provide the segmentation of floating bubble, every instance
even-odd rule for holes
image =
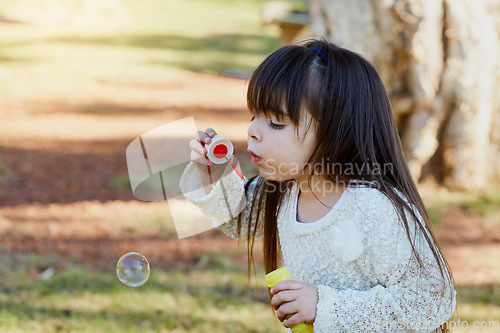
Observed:
[[[125,254],[118,260],[116,268],[116,273],[118,278],[121,282],[127,286],[132,287],[138,287],[144,284],[148,280],[150,273],[150,268],[148,260],[142,255],[138,253],[134,252],[130,252]]]

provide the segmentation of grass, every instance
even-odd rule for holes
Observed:
[[[262,0],[231,1],[227,0],[171,0],[167,1],[145,0],[126,0],[125,4],[129,18],[126,24],[106,27],[87,25],[84,30],[80,27],[62,26],[31,26],[12,24],[2,24],[3,33],[0,39],[2,46],[0,53],[2,68],[8,75],[11,71],[21,75],[27,75],[29,80],[52,80],[62,77],[78,77],[89,80],[117,79],[130,81],[138,77],[158,78],[181,73],[185,70],[208,73],[248,73],[260,63],[265,56],[281,44],[276,30],[270,27],[262,27],[259,22],[260,8],[266,2]],[[2,85],[0,89],[21,89],[22,85]],[[12,2],[3,0],[0,4],[0,10]]]
[[[126,24],[106,27],[34,26],[2,23],[0,58],[0,92],[6,95],[53,82],[64,84],[68,78],[91,84],[95,82],[134,82],[177,77],[187,72],[226,74],[248,73],[268,54],[279,46],[280,41],[275,28],[261,26],[259,22],[260,9],[266,0],[123,0],[131,20]],[[111,266],[105,271],[96,271],[69,258],[3,251],[0,267],[0,332],[7,332],[285,332],[274,319],[268,305],[267,294],[261,278],[248,285],[245,264],[240,264],[229,254],[211,253],[202,256],[197,264],[170,270],[161,270],[153,266],[149,281],[141,288],[129,288],[119,282]],[[438,227],[441,216],[452,210],[476,216],[498,227],[498,220],[494,220],[500,204],[500,191],[494,189],[480,196],[462,195],[426,201],[427,207]],[[459,317],[470,322],[500,318],[500,292],[498,284],[459,285]],[[137,238],[145,233],[161,235],[174,234],[174,227],[163,224],[169,217],[162,215],[124,218],[110,213],[97,212],[95,218],[110,228]],[[114,188],[129,187],[128,177],[118,173],[107,185]],[[0,164],[0,181],[12,178],[9,166]],[[50,279],[42,280],[39,274],[50,267],[56,268],[56,272]],[[52,0],[67,9],[75,8],[77,1]],[[479,260],[477,265],[495,268],[499,263]],[[10,3],[15,0],[0,0],[0,13]],[[36,236],[36,230],[26,230],[29,235]],[[258,267],[257,276],[262,277],[262,269]],[[499,332],[493,329],[480,332]],[[30,1],[35,6],[42,2]]]
[[[456,288],[458,296],[458,318],[453,319],[456,323],[459,319],[467,325],[469,330],[463,330],[465,331],[489,333],[495,333],[500,331],[500,286],[496,285],[460,285]],[[477,330],[473,329],[476,322],[479,325]],[[467,328],[463,326],[458,326],[458,328]]]
[[[248,284],[245,264],[239,264],[228,254],[214,253],[203,255],[198,263],[170,270],[160,270],[153,267],[148,282],[142,287],[132,288],[122,285],[115,276],[111,266],[107,272],[92,271],[87,267],[73,263],[60,266],[64,259],[57,256],[44,257],[33,254],[2,253],[3,260],[0,264],[0,331],[6,332],[198,332],[285,332],[274,319],[268,304],[263,279],[258,279]],[[493,321],[500,316],[500,290],[498,285],[457,285],[459,308],[458,318],[472,326],[475,321],[484,322]],[[32,272],[42,270],[46,267],[56,267],[56,272],[50,279],[40,280],[40,275]],[[489,333],[497,332],[497,323],[491,323],[490,328],[479,331]],[[263,276],[262,269],[258,267],[257,276]]]
[[[47,86],[59,87],[78,82],[82,86],[92,88],[95,82],[128,83],[173,79],[187,72],[196,72],[233,75],[250,72],[268,54],[281,44],[276,29],[261,27],[259,20],[260,10],[265,0],[124,0],[130,20],[125,24],[113,26],[42,26],[15,24],[2,24],[0,59],[0,92],[8,96],[26,95],[26,91],[36,92],[36,87]],[[165,271],[153,266],[148,282],[140,288],[126,287],[119,282],[112,266],[105,271],[95,271],[72,258],[0,251],[0,332],[278,332],[285,331],[274,319],[268,304],[263,278],[248,286],[246,264],[239,264],[227,254],[213,253],[202,255],[197,264]],[[134,237],[142,236],[146,233],[158,235],[175,234],[173,225],[165,226],[165,220],[170,218],[163,215],[125,218],[111,214],[96,217],[106,227]],[[129,187],[128,177],[118,173],[107,185],[113,188]],[[77,1],[52,0],[68,11],[76,8]],[[43,7],[42,1],[17,1],[35,10]],[[41,279],[41,272],[51,267],[57,270],[49,279]],[[0,0],[0,14],[15,0]],[[7,166],[3,166],[1,174],[4,178],[9,174]]]
[[[248,286],[245,265],[238,265],[233,261],[217,255],[207,255],[200,260],[201,266],[179,268],[171,271],[164,271],[153,269],[148,282],[140,288],[132,288],[122,285],[112,272],[94,272],[83,266],[73,265],[66,267],[58,267],[55,275],[49,279],[43,280],[29,274],[30,270],[37,266],[42,267],[59,262],[58,258],[47,259],[40,256],[9,253],[13,260],[2,262],[0,267],[3,277],[2,287],[0,291],[0,327],[2,332],[205,332],[283,332],[282,328],[273,320],[273,315],[267,303],[267,293],[262,283],[257,286]]]
[[[494,189],[469,201],[463,203],[460,207],[462,209],[473,214],[477,214],[482,216],[486,216],[496,212],[500,206],[500,189]]]
[[[432,222],[437,226],[441,225],[441,216],[453,211],[476,219],[480,225],[488,227],[496,228],[500,227],[498,218],[500,203],[500,189],[495,186],[487,189],[480,194],[464,192],[449,193],[444,197],[431,197],[429,198],[423,197],[426,208]],[[471,227],[477,227],[475,225]]]

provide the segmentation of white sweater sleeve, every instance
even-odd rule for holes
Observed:
[[[437,263],[423,235],[418,233],[416,248],[424,265],[424,270],[419,269],[418,263],[412,254],[411,245],[403,226],[394,211],[382,217],[380,215],[371,222],[379,225],[367,247],[368,255],[366,261],[360,262],[360,271],[376,279],[377,283],[370,289],[361,291],[351,289],[339,290],[323,285],[318,286],[319,301],[317,307],[317,315],[314,325],[314,332],[328,333],[343,332],[429,332],[438,327],[452,316],[456,303],[456,294],[452,282],[447,279],[442,279]],[[409,220],[410,230],[414,230],[415,223]],[[415,239],[414,232],[411,239]]]
[[[194,163],[190,162],[185,169],[180,181],[180,188],[184,196],[200,209],[203,214],[214,219],[213,225],[218,227],[226,234],[235,239],[245,238],[248,233],[256,232],[256,238],[262,237],[263,233],[263,209],[262,209],[257,222],[257,229],[255,232],[255,223],[249,224],[250,216],[255,221],[252,210],[258,205],[253,205],[254,199],[260,197],[255,190],[257,181],[255,179],[250,183],[246,192],[245,189],[248,179],[241,180],[228,165],[222,177],[216,183],[213,189],[207,194],[205,193],[202,182],[200,173]],[[242,226],[239,234],[238,232],[238,218],[240,215]]]

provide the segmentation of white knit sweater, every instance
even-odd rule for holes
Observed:
[[[318,288],[319,300],[317,306],[317,314],[314,324],[314,332],[326,333],[345,332],[431,332],[452,316],[456,303],[456,293],[451,281],[442,279],[435,259],[421,232],[415,229],[415,221],[409,219],[411,234],[420,257],[424,264],[424,271],[419,269],[405,230],[390,200],[378,190],[366,187],[349,186],[332,210],[320,220],[312,223],[301,223],[296,220],[298,185],[289,190],[289,196],[278,217],[278,225],[283,265],[288,266],[293,279],[310,283]],[[214,218],[214,225],[222,224],[220,228],[231,237],[237,238],[237,223],[234,217],[231,221],[226,202],[230,203],[232,217],[241,212],[247,222],[252,201],[260,193],[254,193],[255,181],[251,183],[245,200],[243,182],[232,171],[220,181],[207,196],[201,188],[201,181],[197,168],[190,164],[186,169],[181,180],[181,189],[186,197],[199,207],[203,213]],[[263,236],[262,219],[258,225],[257,237]],[[240,237],[245,239],[247,228],[243,227]]]

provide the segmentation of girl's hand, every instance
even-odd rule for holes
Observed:
[[[199,130],[196,134],[196,139],[190,140],[191,156],[191,161],[202,164],[209,165],[210,161],[206,155],[207,154],[207,150],[205,147],[206,144],[210,144],[211,140],[217,133],[211,128],[207,128],[205,132]]]
[[[316,317],[316,309],[319,297],[317,288],[312,284],[294,280],[289,280],[278,283],[270,292],[275,295],[271,301],[272,306],[277,310],[276,312],[278,319],[282,322],[284,321],[287,314],[294,314],[284,322],[284,327],[289,328],[295,325],[303,322],[312,324]]]

